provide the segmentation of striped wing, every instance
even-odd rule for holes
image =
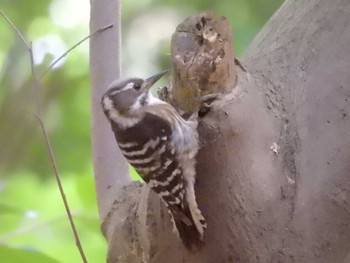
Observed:
[[[136,170],[144,180],[164,201],[169,210],[171,217],[182,240],[187,248],[191,248],[193,245],[200,246],[203,235],[203,229],[205,225],[204,219],[195,202],[194,192],[192,198],[193,202],[188,204],[187,200],[185,190],[189,183],[185,179],[184,174],[184,169],[179,163],[177,159],[177,153],[171,145],[173,132],[169,123],[156,115],[148,113],[139,123],[132,127],[127,129],[120,129],[112,123],[112,127],[119,146],[121,151],[128,161]],[[196,221],[201,227],[199,231],[196,225]],[[191,209],[196,212],[191,213]]]
[[[166,203],[168,206],[177,205],[183,206],[185,184],[182,169],[176,159],[176,151],[170,147],[170,143],[172,135],[172,129],[169,123],[155,115],[148,113],[139,123],[132,127],[124,130],[113,127],[113,130],[122,153],[143,179]]]

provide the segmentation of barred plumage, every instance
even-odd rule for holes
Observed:
[[[121,151],[128,161],[137,171],[143,179],[161,198],[165,203],[172,218],[175,228],[186,247],[190,248],[193,244],[203,240],[204,231],[206,224],[196,202],[194,189],[195,179],[195,158],[198,150],[197,119],[184,120],[171,105],[153,97],[149,90],[152,85],[165,73],[163,72],[145,80],[137,78],[114,82],[102,98],[101,103],[105,114],[110,122],[118,144]]]

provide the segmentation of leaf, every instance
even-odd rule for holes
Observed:
[[[26,249],[12,248],[7,246],[1,245],[0,246],[0,258],[2,263],[21,263],[25,262],[30,263],[30,262],[43,263],[58,263],[58,261],[47,256],[39,252]]]
[[[23,212],[20,209],[13,207],[12,206],[0,203],[0,216],[6,214],[20,214]]]

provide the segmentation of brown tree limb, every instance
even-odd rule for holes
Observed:
[[[167,218],[154,196],[141,193],[139,187],[129,187],[116,194],[115,205],[110,212],[110,229],[114,229],[114,234],[109,240],[109,262],[196,263],[304,262],[311,263],[348,262],[350,257],[350,219],[349,148],[350,76],[348,70],[350,66],[350,31],[349,22],[350,4],[349,0],[323,1],[313,0],[307,1],[291,0],[285,2],[258,35],[242,59],[245,68],[237,67],[237,82],[234,89],[214,104],[213,109],[202,121],[199,129],[203,144],[198,156],[196,192],[199,204],[208,223],[204,247],[199,251],[188,253],[172,236]],[[127,196],[137,196],[129,204]]]
[[[30,62],[31,69],[33,80],[33,86],[35,93],[35,98],[37,110],[37,113],[34,115],[38,121],[45,140],[46,148],[47,148],[51,164],[63,203],[68,217],[78,250],[84,263],[88,263],[79,237],[69,206],[64,190],[61,180],[58,168],[52,147],[50,139],[43,121],[42,116],[41,106],[39,98],[40,88],[40,80],[35,70],[34,61],[34,56],[32,47],[32,43],[27,41],[24,37],[19,30],[9,18],[0,10],[1,17],[2,15],[10,26],[22,40],[26,47],[28,51]]]
[[[231,98],[235,94],[236,74],[240,73],[239,83],[243,83],[246,79],[243,70],[235,68],[234,56],[232,45],[232,33],[226,18],[216,19],[206,12],[189,18],[178,26],[172,38],[172,47],[173,69],[172,84],[170,92],[170,102],[176,107],[189,113],[198,111],[202,102],[200,97],[212,94],[224,94]],[[114,193],[115,201],[112,209],[102,226],[109,225],[113,232],[109,236],[109,251],[108,258],[109,262],[146,262],[205,262],[205,254],[193,253],[187,251],[183,245],[172,231],[172,226],[164,205],[152,191],[147,191],[148,187],[135,184]],[[213,242],[209,242],[203,247],[212,246]],[[200,174],[198,181],[203,180]],[[204,74],[197,74],[203,70]],[[205,130],[210,133],[210,128]]]
[[[90,71],[91,93],[91,131],[95,181],[100,218],[102,222],[107,217],[113,205],[115,194],[115,190],[131,182],[128,164],[118,148],[109,124],[104,115],[101,108],[100,101],[102,96],[107,89],[110,83],[121,76],[121,39],[120,35],[121,31],[121,17],[120,0],[107,0],[103,1],[95,0],[91,0],[90,33],[107,24],[113,24],[113,28],[107,31],[103,34],[98,34],[90,38]],[[104,233],[108,236],[109,230],[104,228]]]
[[[199,111],[202,104],[202,97],[214,94],[231,92],[234,87],[236,79],[236,72],[235,68],[232,31],[226,18],[222,17],[215,20],[211,13],[203,13],[188,18],[179,25],[172,37],[171,43],[172,61],[172,85],[171,96],[173,100],[172,104],[186,112],[194,113]]]

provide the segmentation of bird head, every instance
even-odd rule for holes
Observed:
[[[164,75],[169,71],[163,71],[150,77],[145,79],[139,78],[130,78],[123,80],[117,80],[112,83],[107,91],[101,99],[101,105],[107,117],[114,110],[119,115],[127,115],[132,111],[137,110],[143,106],[147,105],[150,95],[150,88]]]

